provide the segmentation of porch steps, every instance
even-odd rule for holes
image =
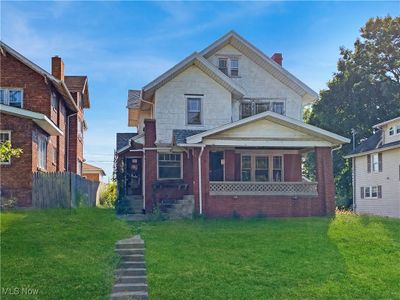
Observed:
[[[190,219],[193,217],[194,207],[194,196],[192,195],[184,195],[182,199],[170,201],[168,201],[161,203],[161,209],[163,213],[163,216],[167,219],[183,219],[187,218]]]
[[[120,267],[115,272],[115,282],[110,296],[110,300],[147,300],[148,298],[145,261],[144,256],[144,251],[145,249],[144,242],[138,234],[132,238],[118,241],[115,246],[115,250],[121,257]]]

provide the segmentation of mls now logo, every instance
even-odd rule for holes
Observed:
[[[20,288],[16,287],[10,288],[11,287],[7,287],[5,288],[1,288],[1,294],[4,295],[37,295],[39,291],[38,289],[24,287]]]

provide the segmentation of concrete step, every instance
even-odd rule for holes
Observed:
[[[118,244],[118,242],[115,246],[115,249],[119,249],[117,250],[124,249],[144,249],[144,243],[136,242],[132,242],[134,243],[124,244]]]
[[[145,276],[146,274],[146,269],[144,268],[124,268],[122,269],[117,269],[115,274],[117,275],[115,276]]]
[[[145,266],[145,262],[143,261],[136,261],[132,262],[132,261],[127,262],[125,261],[126,262],[121,262],[120,265],[121,268],[143,268],[147,267]]]
[[[116,277],[116,283],[146,283],[146,276],[122,276],[120,277]]]
[[[147,292],[147,284],[143,283],[119,283],[115,284],[112,290],[112,293],[124,292],[131,291],[138,291]]]
[[[115,250],[120,256],[133,255],[139,254],[144,255],[144,248],[139,249],[139,248],[135,249],[115,249]]]
[[[140,254],[135,254],[131,255],[127,255],[121,256],[121,260],[124,262],[144,262],[144,255]]]
[[[148,294],[147,292],[137,291],[135,292],[124,292],[112,293],[110,296],[110,300],[147,300],[148,298]]]

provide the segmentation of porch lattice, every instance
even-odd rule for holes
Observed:
[[[210,195],[263,195],[286,196],[318,196],[317,187],[317,182],[241,182],[215,181],[210,183]]]

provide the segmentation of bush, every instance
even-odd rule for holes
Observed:
[[[99,201],[101,206],[108,207],[114,207],[117,197],[117,185],[115,181],[112,181],[107,184],[107,185],[103,190],[100,195],[100,197]]]
[[[5,197],[1,196],[0,199],[0,210],[12,209],[13,208],[16,206],[17,200],[15,197]]]

